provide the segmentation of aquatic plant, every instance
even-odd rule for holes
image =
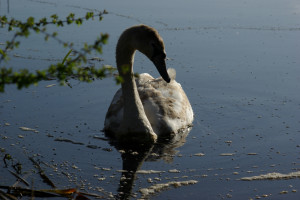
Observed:
[[[56,79],[62,84],[65,84],[65,79],[72,76],[81,81],[90,82],[95,78],[103,78],[115,71],[115,68],[108,66],[103,66],[99,68],[93,67],[83,67],[81,66],[87,62],[87,56],[93,52],[98,54],[102,54],[102,48],[107,42],[109,35],[101,33],[99,37],[91,44],[84,43],[83,47],[79,50],[74,49],[73,43],[63,41],[57,37],[58,33],[56,32],[49,33],[46,28],[50,25],[55,25],[59,28],[66,25],[75,24],[79,26],[86,21],[97,18],[101,21],[104,14],[108,14],[106,10],[105,10],[96,14],[92,12],[87,12],[84,17],[75,17],[75,13],[70,13],[65,19],[61,19],[56,14],[52,15],[48,18],[42,18],[37,20],[33,17],[29,17],[24,22],[13,18],[9,19],[5,16],[0,16],[0,28],[7,28],[8,32],[15,31],[10,41],[6,41],[4,48],[0,48],[0,64],[3,62],[8,63],[9,59],[8,51],[11,51],[20,46],[19,38],[27,38],[31,33],[43,34],[46,42],[50,38],[54,40],[66,48],[70,49],[67,55],[63,59],[63,61],[55,64],[51,64],[47,69],[39,70],[32,72],[26,68],[21,69],[17,71],[10,67],[0,66],[0,92],[5,92],[5,86],[9,84],[15,84],[19,90],[20,89],[37,83],[43,80]],[[71,52],[75,55],[71,58],[68,56]]]

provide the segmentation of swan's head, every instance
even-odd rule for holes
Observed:
[[[170,78],[167,71],[166,66],[166,53],[165,51],[163,39],[161,37],[155,29],[145,25],[138,25],[131,28],[135,29],[135,33],[136,33],[134,37],[135,42],[134,43],[135,48],[144,54],[153,62],[163,79],[168,83],[170,82]]]
[[[161,47],[165,47],[163,45],[163,41],[161,40],[162,41],[158,43],[156,42],[150,42],[150,46],[152,46],[150,56],[147,57],[153,62],[163,79],[168,83],[170,82],[170,78],[166,68],[166,61],[165,63],[166,58],[166,54],[164,48]]]

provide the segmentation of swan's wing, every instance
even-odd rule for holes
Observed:
[[[142,79],[137,80],[137,85],[140,97],[143,104],[146,115],[150,122],[155,133],[159,135],[163,135],[165,133],[170,134],[170,132],[177,133],[179,129],[184,128],[192,124],[193,118],[193,111],[188,99],[180,84],[173,80],[169,83],[166,83],[162,78],[154,79],[149,74],[144,74]]]

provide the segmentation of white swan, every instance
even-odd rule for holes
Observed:
[[[119,139],[137,139],[143,141],[155,142],[158,136],[174,136],[182,129],[189,127],[192,123],[193,119],[193,111],[188,99],[180,84],[175,81],[175,70],[166,70],[166,66],[165,61],[166,57],[163,40],[155,29],[145,25],[139,25],[131,27],[123,32],[119,39],[116,50],[116,60],[119,73],[123,80],[121,89],[118,90],[113,99],[106,115],[104,127],[105,132]],[[134,55],[136,50],[138,50],[147,56],[154,64],[162,77],[155,79],[147,73],[140,74],[139,78],[135,80],[133,73],[133,69]],[[171,80],[168,73],[172,74]]]

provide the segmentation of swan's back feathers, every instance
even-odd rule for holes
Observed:
[[[193,113],[192,108],[187,97],[180,84],[175,81],[176,72],[173,69],[173,77],[171,76],[172,81],[170,83],[166,83],[161,77],[156,79],[155,79],[150,75],[146,73],[141,74],[137,80],[136,78],[137,87],[139,94],[141,100],[147,117],[151,125],[153,130],[158,136],[174,134],[178,133],[179,129],[185,128],[192,124],[193,118]],[[123,105],[122,90],[120,89],[115,95],[107,113],[105,124],[105,130],[115,132],[118,130],[120,122],[122,121],[123,111]]]

